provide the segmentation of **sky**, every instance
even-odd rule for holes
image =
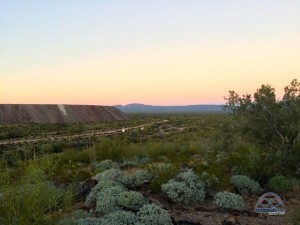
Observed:
[[[230,0],[226,1],[216,0],[62,0],[0,0],[0,104],[78,104],[109,105],[135,103],[158,105],[223,104],[229,90],[234,90],[239,93],[252,93],[263,84],[269,84],[275,87],[278,98],[283,95],[283,88],[295,78],[300,79],[300,0]]]

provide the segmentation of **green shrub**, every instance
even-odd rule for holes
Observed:
[[[68,190],[62,189],[55,186],[49,181],[46,172],[45,172],[52,164],[51,160],[45,159],[47,160],[39,160],[23,163],[19,170],[15,169],[11,171],[17,171],[13,180],[5,179],[5,182],[0,185],[1,200],[0,203],[0,224],[11,224],[26,225],[30,224],[34,225],[45,224],[56,224],[56,218],[50,215],[62,210],[67,209],[72,203],[72,192]]]
[[[134,168],[138,166],[138,165],[139,164],[134,161],[129,160],[125,160],[120,164],[120,168],[123,169],[127,169]]]
[[[116,199],[117,204],[125,210],[137,211],[140,208],[145,204],[146,204],[146,201],[142,194],[138,192],[132,191],[127,191],[119,194]]]
[[[156,205],[152,204],[146,204],[141,208],[137,214],[138,222],[137,221],[136,225],[172,225],[172,221],[168,213],[163,209]]]
[[[101,173],[97,174],[95,178],[97,181],[106,180],[111,180],[121,183],[125,182],[124,181],[124,175],[121,170],[117,169],[111,169],[107,170]]]
[[[155,191],[160,191],[161,189],[161,185],[167,182],[174,177],[179,173],[179,171],[178,167],[170,163],[153,163],[147,166],[147,168],[150,174],[153,178],[150,185],[151,185],[151,188]]]
[[[96,208],[95,211],[103,215],[111,213],[117,211],[122,210],[121,206],[118,203],[118,199],[119,195],[125,191],[124,188],[123,188],[119,186],[115,186],[117,187],[113,187],[105,189],[104,190],[99,192],[97,196]]]
[[[119,169],[119,167],[117,163],[112,161],[113,160],[106,159],[108,160],[104,160],[100,162],[96,162],[92,163],[92,167],[94,171],[99,172],[100,172],[111,169]]]
[[[267,185],[267,187],[271,189],[272,191],[279,192],[284,192],[291,191],[293,187],[293,180],[290,178],[284,176],[278,175],[280,176],[275,176],[270,179]]]
[[[136,170],[134,174],[130,175],[127,175],[127,180],[125,185],[130,188],[133,188],[139,186],[145,182],[146,180],[150,181],[152,178],[151,174],[148,171],[144,170]],[[126,179],[125,177],[124,181]]]
[[[242,197],[239,195],[226,191],[222,192],[218,192],[215,196],[214,198],[215,202],[216,205],[221,208],[228,209],[241,210],[245,207],[245,203]]]
[[[103,137],[99,139],[99,143],[98,143],[94,146],[94,150],[96,155],[97,160],[100,161],[104,160],[109,159],[116,161],[119,161],[123,159],[124,157],[124,150],[122,144],[121,144],[115,140]]]
[[[126,190],[124,186],[121,184],[113,180],[108,180],[104,179],[99,181],[98,182],[98,183],[93,187],[91,191],[87,197],[85,202],[88,204],[92,204],[93,202],[97,200],[97,197],[100,192],[109,188],[116,187],[120,187]]]
[[[262,190],[258,182],[255,181],[246,176],[242,175],[235,175],[231,177],[231,183],[238,189],[239,193],[243,195],[254,194],[259,194]]]
[[[104,222],[102,218],[96,218],[89,217],[80,219],[76,220],[73,220],[73,223],[71,224],[66,224],[68,225],[105,225],[107,224],[102,222]],[[64,225],[65,225],[65,224],[61,224]]]
[[[103,218],[102,216],[102,221],[104,221],[100,224],[115,225],[134,225],[137,220],[137,218],[134,213],[130,212],[122,211],[118,211],[107,215],[106,214]]]
[[[194,205],[195,204],[203,202],[205,196],[205,192],[204,190],[205,186],[203,182],[197,176],[192,170],[187,170],[189,171],[181,173],[174,179],[172,179],[168,181],[168,183],[162,185],[162,190],[171,200],[175,202]]]

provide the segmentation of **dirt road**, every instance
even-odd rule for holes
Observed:
[[[80,134],[66,135],[53,135],[44,137],[36,138],[30,138],[16,139],[0,141],[0,146],[3,145],[8,145],[12,144],[12,145],[24,143],[32,143],[42,141],[55,141],[68,140],[76,138],[88,137],[101,136],[109,135],[113,134],[122,133],[134,130],[142,129],[145,127],[167,123],[169,121],[167,120],[163,120],[161,121],[153,122],[140,125],[136,126],[122,128],[114,130],[100,131],[95,131],[85,132]]]

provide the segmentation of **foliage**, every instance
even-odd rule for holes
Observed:
[[[136,211],[145,204],[146,204],[146,201],[141,193],[133,191],[125,191],[127,192],[123,192],[118,195],[116,200],[118,205],[120,206],[125,210],[127,210]]]
[[[259,194],[262,190],[258,182],[255,181],[246,176],[242,175],[235,175],[231,177],[231,182],[238,190],[242,195],[255,194]]]
[[[113,187],[105,189],[104,190],[99,192],[97,196],[96,209],[94,210],[102,215],[108,214],[122,209],[118,202],[119,195],[125,191],[124,188],[123,188],[119,186],[115,186],[117,187]]]
[[[273,191],[278,192],[285,193],[283,192],[291,191],[293,187],[293,183],[294,183],[292,179],[281,175],[277,175],[279,176],[275,176],[270,179],[267,185],[267,187]]]
[[[110,214],[106,215],[102,218],[102,224],[117,225],[131,225],[135,224],[135,223],[137,219],[134,213],[125,211],[118,211]]]
[[[140,169],[136,171],[130,176],[128,176],[130,181],[127,182],[127,186],[132,188],[135,187],[139,186],[145,182],[146,181],[150,181],[152,179],[152,175],[146,170],[142,170]]]
[[[216,205],[221,208],[228,209],[240,210],[244,208],[245,207],[245,203],[242,197],[239,195],[226,191],[222,192],[219,192],[216,194],[214,198],[215,202]]]
[[[123,176],[124,176],[121,170],[117,169],[110,169],[108,170],[107,170],[96,175],[95,179],[98,181],[105,180],[111,180],[121,183],[123,182]]]
[[[117,163],[112,161],[113,160],[108,159],[106,160],[104,160],[98,163],[96,162],[95,161],[92,165],[93,169],[97,172],[99,172],[111,169],[118,169],[119,167]]]
[[[6,179],[0,181],[0,192],[2,193],[0,203],[0,224],[11,224],[25,225],[30,224],[36,225],[43,224],[56,224],[56,218],[50,215],[58,211],[68,208],[72,202],[72,192],[56,187],[48,180],[46,171],[52,166],[52,161],[48,159],[44,160],[38,160],[27,163],[23,163],[18,174],[15,174],[14,179],[10,179],[12,174],[10,174],[8,178],[5,174]],[[9,173],[7,170],[5,173]]]
[[[295,155],[299,160],[299,152],[294,148],[299,140],[300,126],[300,83],[295,79],[284,89],[285,93],[281,100],[276,100],[275,89],[268,85],[263,85],[254,94],[254,98],[249,94],[241,96],[233,91],[230,91],[225,108],[228,111],[234,114],[244,132],[257,141],[258,144],[262,145],[271,152],[271,154],[277,155],[282,157],[282,163],[286,164],[286,161],[294,170],[298,163],[297,158],[295,161]]]
[[[192,170],[188,170],[187,172],[183,172],[181,173],[174,179],[169,180],[167,183],[162,185],[162,190],[171,200],[175,202],[193,205],[199,203],[201,203],[204,199],[205,195],[205,191],[204,190],[205,186],[203,182],[196,176]]]
[[[152,204],[146,204],[141,208],[137,214],[138,220],[138,221],[137,225],[172,225],[172,222],[170,217],[168,213],[163,209],[156,205]]]
[[[91,204],[98,199],[97,198],[97,197],[101,191],[114,187],[120,187],[126,190],[124,186],[121,184],[113,180],[104,179],[99,181],[98,182],[95,187],[93,187],[91,191],[88,196],[87,195],[86,202],[87,204]]]
[[[178,167],[173,164],[169,163],[163,163],[157,162],[159,163],[153,163],[148,165],[147,168],[150,174],[153,178],[152,183],[151,181],[151,186],[154,191],[160,191],[161,189],[161,185],[167,182],[174,177],[179,173],[179,171]]]
[[[100,160],[104,160],[111,159],[109,160],[119,161],[123,158],[124,154],[124,150],[122,144],[111,140],[112,139],[104,138],[100,138],[98,143],[94,146],[94,152],[95,150],[97,160],[102,161]]]

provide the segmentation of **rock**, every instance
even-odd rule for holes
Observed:
[[[83,182],[81,182],[77,192],[75,196],[76,200],[79,201],[85,201],[86,198],[91,191],[91,190],[97,183],[97,181],[92,179],[88,179],[90,180],[87,180]]]
[[[222,221],[222,225],[240,225],[240,223],[237,219],[237,218],[231,215],[230,216],[226,218],[226,219]]]

